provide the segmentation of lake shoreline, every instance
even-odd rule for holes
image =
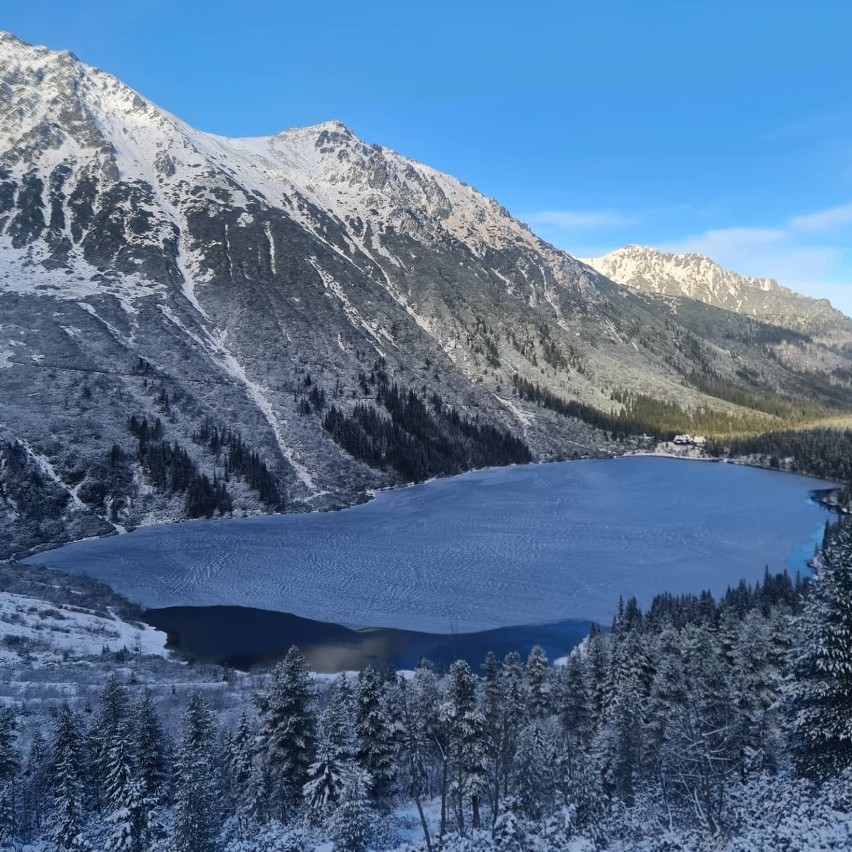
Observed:
[[[633,458],[656,458],[687,462],[697,462],[729,464],[777,473],[794,475],[822,482],[827,481],[813,474],[782,469],[751,460],[721,456],[699,455],[689,455],[685,453],[638,450],[612,455],[602,455],[585,458],[559,459],[546,459],[527,463],[475,468],[455,474],[380,488],[368,489],[353,496],[352,502],[341,506],[290,512],[286,511],[267,511],[258,510],[235,515],[194,518],[179,518],[148,524],[144,523],[123,532],[115,530],[100,536],[92,536],[56,544],[44,544],[12,557],[9,561],[18,562],[74,544],[90,541],[106,540],[154,528],[165,528],[182,525],[258,518],[340,513],[370,503],[380,495],[390,494],[438,482],[446,482],[476,474],[527,467],[545,466],[592,461],[614,461]],[[840,483],[832,483],[832,488],[814,490],[827,495],[818,501],[824,508],[838,513],[847,511],[831,500],[831,495],[838,495],[845,486]]]
[[[82,542],[30,558],[30,562],[95,577],[144,607],[239,605],[285,612],[356,627],[371,624],[438,634],[576,619],[608,623],[619,595],[637,594],[646,605],[654,593],[724,592],[726,584],[756,580],[766,564],[773,570],[806,570],[806,561],[793,555],[824,526],[826,512],[811,499],[820,482],[790,474],[777,479],[743,465],[664,465],[661,456],[631,456],[572,464],[536,464],[479,471],[383,493],[348,512],[284,514],[142,528],[136,534]]]

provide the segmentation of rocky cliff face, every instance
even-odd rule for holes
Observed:
[[[367,145],[337,121],[257,139],[228,139],[199,132],[69,53],[55,53],[0,34],[0,507],[8,533],[4,553],[43,541],[216,511],[301,510],[345,504],[372,488],[479,464],[587,453],[616,447],[594,418],[556,412],[553,399],[583,403],[583,412],[620,410],[627,391],[680,405],[742,414],[742,403],[721,400],[690,379],[697,368],[738,386],[797,397],[811,393],[803,376],[753,342],[759,325],[694,312],[681,324],[677,300],[648,296],[625,288],[539,239],[498,204],[456,179],[376,145]],[[801,335],[772,332],[774,345],[799,353],[811,346],[826,382],[838,382],[847,359]],[[33,510],[33,496],[46,490],[55,498],[47,516]],[[521,386],[549,394],[549,409],[515,392]]]

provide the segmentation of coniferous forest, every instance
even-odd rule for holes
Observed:
[[[500,661],[490,654],[477,670],[461,660],[440,672],[424,659],[413,673],[364,670],[331,678],[314,676],[296,647],[268,674],[254,676],[251,692],[239,708],[224,707],[211,689],[174,690],[165,703],[140,683],[132,653],[121,656],[94,703],[54,698],[8,706],[0,714],[0,848],[22,850],[169,850],[173,852],[264,852],[313,849],[500,850],[762,850],[847,849],[852,825],[852,519],[844,518],[827,532],[810,580],[768,574],[754,587],[742,583],[721,597],[660,595],[645,612],[632,599],[621,603],[610,630],[596,629],[578,649],[554,666],[538,648],[525,660],[513,652]]]
[[[361,376],[364,391],[375,389],[375,400],[383,409],[366,402],[359,402],[349,414],[333,404],[323,419],[323,427],[340,446],[357,459],[377,468],[394,470],[408,481],[419,482],[432,477],[450,475],[481,467],[531,462],[533,456],[524,441],[502,428],[465,416],[446,404],[438,394],[433,394],[428,401],[414,391],[390,382],[384,370],[377,367],[369,377]]]

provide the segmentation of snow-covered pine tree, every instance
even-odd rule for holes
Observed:
[[[177,754],[175,778],[176,783],[173,836],[173,852],[215,852],[220,824],[218,789],[213,756],[214,732],[212,718],[200,693],[195,691],[190,696],[183,718],[183,726]]]
[[[501,806],[494,825],[493,834],[494,848],[500,852],[529,852],[530,847],[526,823],[520,801],[514,797],[508,797],[501,802]]]
[[[230,793],[234,808],[238,813],[245,814],[251,812],[251,784],[253,772],[255,745],[255,735],[250,725],[247,713],[243,710],[240,715],[236,731],[231,738],[227,759],[227,771],[230,783]]]
[[[24,773],[23,794],[23,832],[25,837],[30,837],[41,829],[48,798],[48,779],[50,775],[50,757],[48,748],[40,728],[37,727],[33,733]]]
[[[106,847],[109,852],[146,852],[151,848],[150,843],[151,839],[162,830],[156,819],[156,799],[146,795],[146,785],[139,776],[130,779],[122,788],[119,803],[113,807],[106,819],[111,828]]]
[[[586,677],[592,705],[593,718],[599,721],[609,700],[608,688],[610,684],[610,649],[607,635],[600,629],[594,626],[587,641],[586,651],[583,656],[586,667]]]
[[[480,827],[480,799],[486,788],[487,774],[486,744],[484,730],[484,719],[477,702],[477,681],[466,661],[456,661],[450,668],[447,692],[447,708],[449,717],[452,769],[452,780],[458,829],[463,834],[465,830],[464,809],[464,799],[470,798],[472,826],[475,831]]]
[[[516,652],[509,652],[502,661],[499,678],[502,712],[500,739],[500,752],[498,760],[498,772],[495,781],[495,804],[509,794],[510,780],[514,771],[514,764],[519,736],[527,716],[528,706],[527,686],[522,659]]]
[[[821,778],[833,775],[852,764],[852,517],[843,517],[835,528],[828,528],[816,565],[803,612],[799,620],[799,640],[792,654],[793,679],[790,688],[790,739],[797,767],[804,775]]]
[[[301,803],[303,788],[308,778],[308,771],[313,759],[315,733],[313,715],[311,709],[313,694],[308,665],[300,650],[294,646],[290,648],[284,660],[277,665],[268,688],[259,698],[260,724],[259,738],[261,758],[264,764],[272,812],[284,818]]]
[[[84,791],[83,772],[83,752],[79,719],[66,704],[60,708],[54,729],[52,771],[54,803],[52,820],[54,841],[58,852],[87,852],[91,847],[82,835],[84,821],[83,796]]]
[[[549,714],[551,706],[551,692],[550,671],[546,654],[540,646],[535,646],[530,653],[526,665],[526,679],[530,714],[536,718],[543,718]]]
[[[729,787],[739,771],[742,744],[732,683],[713,631],[708,626],[687,625],[681,633],[687,689],[687,702],[681,713],[676,715],[672,725],[677,775],[676,780],[686,800],[690,803],[698,823],[706,829],[714,832],[720,830]]]
[[[551,808],[555,784],[554,770],[557,764],[557,752],[555,730],[550,719],[533,719],[522,728],[518,737],[512,777],[512,784],[522,810],[530,819],[539,819]]]
[[[334,742],[327,734],[320,718],[319,735],[317,739],[316,759],[308,769],[308,779],[305,783],[303,794],[308,810],[309,819],[315,824],[320,825],[329,820],[339,802],[343,773],[348,761],[338,750]]]
[[[339,675],[333,680],[328,692],[327,705],[323,714],[323,727],[332,745],[341,759],[350,759],[355,757],[355,694],[347,674],[343,673]]]
[[[423,734],[424,740],[422,752],[425,762],[435,777],[440,796],[440,815],[439,838],[443,839],[447,826],[447,811],[449,784],[449,727],[446,722],[446,714],[442,712],[443,702],[442,685],[428,660],[422,659],[415,670],[410,697],[412,711]]]
[[[406,790],[413,800],[418,811],[427,851],[432,852],[431,836],[423,807],[423,800],[429,791],[428,752],[428,737],[426,721],[417,715],[409,685],[405,679],[401,679],[399,685],[399,704],[403,728],[402,733],[402,746],[400,754],[406,759]]]
[[[340,802],[334,814],[333,825],[333,835],[335,842],[335,848],[343,852],[365,852],[374,828],[375,816],[371,806],[369,775],[358,765],[350,762],[344,770],[342,780],[342,790]]]
[[[20,759],[15,745],[17,724],[15,710],[10,707],[0,709],[0,844],[10,844],[15,833],[17,776],[20,766]]]
[[[604,729],[605,754],[604,764],[612,791],[629,807],[633,804],[637,785],[642,771],[642,722],[644,701],[638,675],[627,675],[619,681],[611,705],[608,709]]]
[[[134,712],[133,743],[134,756],[138,770],[138,775],[144,786],[144,796],[162,803],[167,798],[169,775],[169,763],[168,759],[169,745],[168,738],[163,728],[151,691],[146,688]]]
[[[157,799],[148,793],[148,786],[141,774],[139,765],[136,761],[132,735],[124,722],[114,734],[107,758],[105,785],[105,807],[107,811],[105,821],[110,827],[106,848],[112,852],[145,852],[149,847],[149,841],[157,829],[155,814]]]
[[[97,711],[94,716],[89,734],[89,757],[88,776],[91,787],[90,793],[96,809],[100,810],[105,803],[103,797],[109,765],[109,755],[119,731],[123,730],[129,716],[129,695],[127,689],[114,672],[108,678],[100,695]]]
[[[732,674],[740,721],[743,753],[743,772],[758,772],[777,768],[781,745],[777,711],[781,686],[782,672],[773,665],[772,656],[773,637],[771,622],[757,609],[751,609],[741,621]]]
[[[319,717],[317,739],[316,758],[309,771],[309,779],[304,788],[304,796],[312,821],[319,823],[328,822],[340,799],[344,769],[356,756],[355,711],[356,698],[345,672],[334,679],[328,692],[326,705]]]
[[[660,784],[663,800],[668,805],[679,767],[678,744],[681,736],[679,727],[686,715],[690,697],[686,680],[686,675],[679,645],[681,635],[672,628],[666,627],[658,639],[658,654],[659,660],[646,710],[646,723],[643,730],[643,745],[646,767],[654,773]]]
[[[377,804],[387,804],[393,789],[394,775],[394,734],[388,714],[384,680],[369,666],[359,672],[356,690],[355,722],[357,762],[369,774],[371,795]]]
[[[132,750],[129,731],[126,724],[121,724],[115,732],[105,758],[105,766],[104,791],[107,809],[114,810],[123,806],[133,773]]]
[[[15,801],[12,781],[8,781],[0,784],[0,849],[11,849],[16,833],[16,824]]]
[[[591,701],[587,685],[585,668],[581,654],[572,652],[561,676],[560,703],[559,711],[564,735],[569,747],[573,751],[587,748],[591,740],[593,728]]]
[[[500,679],[500,665],[494,653],[489,651],[481,667],[484,680],[482,702],[487,778],[488,799],[494,820],[496,818],[500,797],[500,759],[502,751],[503,725],[503,712]]]

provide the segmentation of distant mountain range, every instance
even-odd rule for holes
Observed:
[[[364,142],[338,121],[263,138],[227,139],[198,131],[74,56],[0,35],[0,556],[80,536],[215,512],[295,510],[349,505],[370,489],[484,465],[615,451],[631,444],[630,433],[695,426],[707,430],[781,421],[785,407],[843,407],[852,383],[850,322],[824,303],[732,276],[705,260],[588,265],[540,240],[498,204],[450,175]]]
[[[650,247],[631,245],[598,258],[585,259],[584,262],[615,282],[649,293],[685,297],[777,325],[802,331],[828,342],[848,344],[852,335],[852,320],[831,306],[828,300],[810,298],[780,285],[775,280],[743,276],[723,268],[705,256],[695,253],[677,254],[662,252]]]

